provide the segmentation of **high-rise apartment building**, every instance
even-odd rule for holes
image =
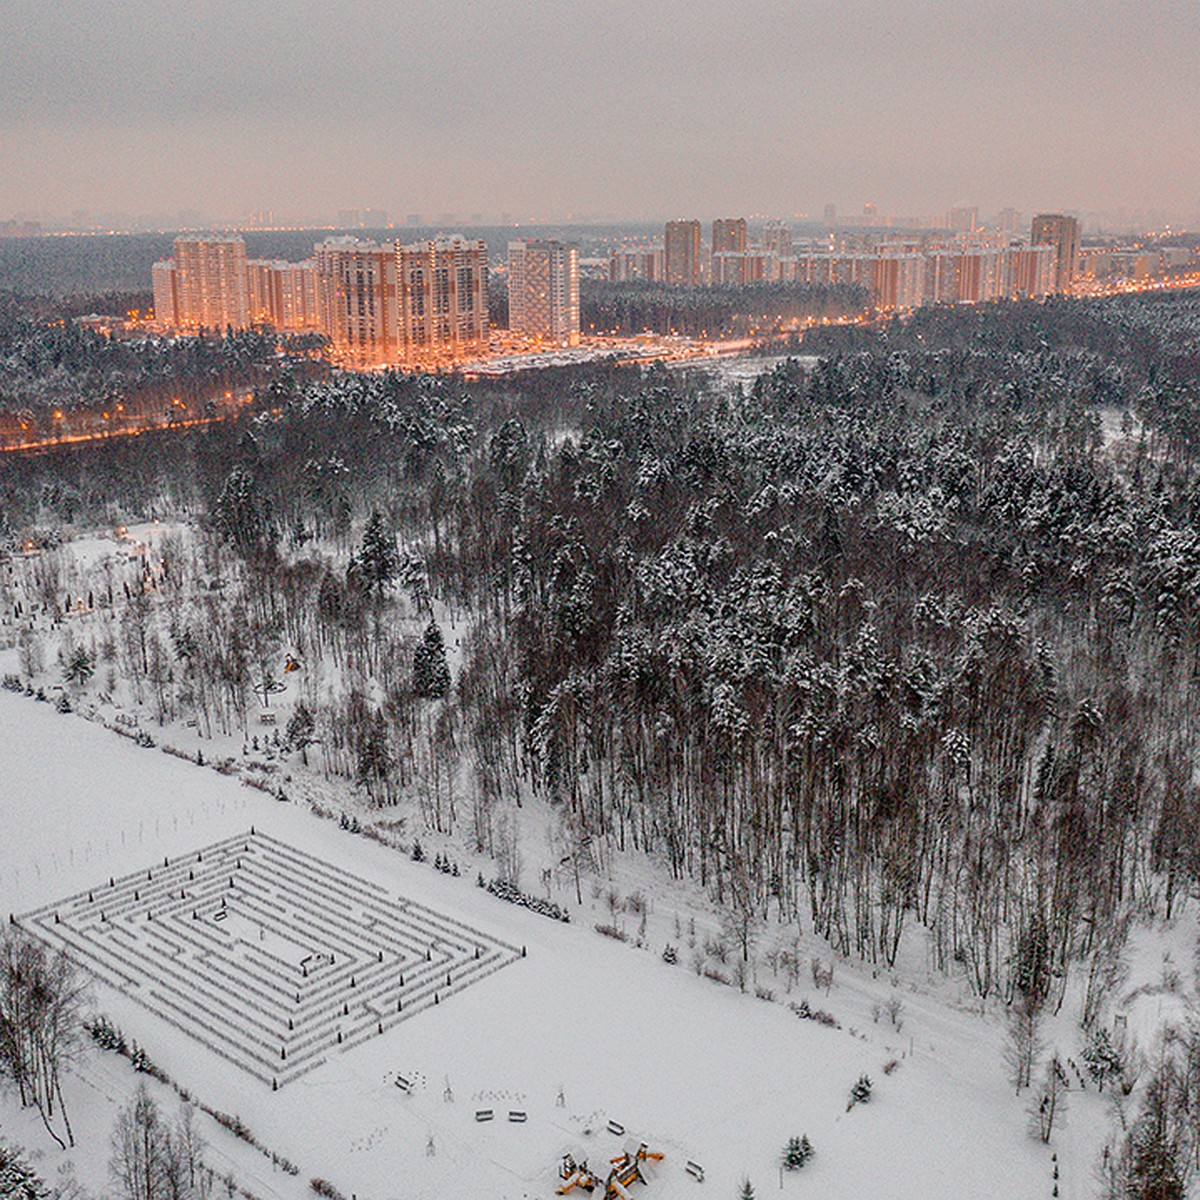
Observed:
[[[769,250],[752,248],[741,252],[725,251],[712,254],[710,279],[713,286],[740,286],[753,283],[777,281],[780,277],[780,258]]]
[[[162,329],[175,329],[179,327],[178,276],[172,259],[156,261],[152,267],[152,282],[154,302],[155,323]]]
[[[484,241],[455,237],[396,246],[396,267],[400,293],[399,334],[404,359],[409,362],[436,363],[478,356],[487,350],[487,249]],[[576,271],[576,332],[578,328],[577,275]]]
[[[665,282],[677,286],[697,286],[700,281],[700,222],[696,220],[678,220],[666,223],[664,239],[664,268]]]
[[[249,320],[254,325],[268,325],[277,329],[282,328],[282,281],[281,272],[287,263],[273,260],[247,260],[246,269]]]
[[[164,300],[168,290],[167,270],[173,271],[174,313],[169,321],[164,319],[168,304],[159,312],[156,299],[156,317],[160,322],[185,331],[243,329],[251,324],[247,286],[245,243],[240,236],[190,236],[176,238],[173,245],[173,258],[165,265],[160,263],[156,281],[162,287]]]
[[[762,238],[762,244],[765,249],[779,258],[790,257],[793,252],[793,235],[791,227],[783,222],[770,222],[764,228]]]
[[[660,246],[638,248],[618,247],[611,252],[609,266],[609,278],[611,282],[626,282],[638,280],[653,281],[662,281],[664,272],[664,249]]]
[[[322,330],[319,294],[319,283],[316,263],[313,259],[297,263],[286,262],[278,264],[280,309],[277,328],[288,331],[313,332]]]
[[[950,209],[946,219],[946,228],[952,232],[959,233],[973,233],[980,227],[979,218],[979,211],[977,206],[958,206]]]
[[[228,326],[237,329],[266,324],[280,331],[317,331],[321,329],[316,292],[316,270],[313,261],[298,264],[272,260],[246,260],[239,239],[177,239],[176,257],[153,264],[152,271],[156,324],[161,328],[193,333],[202,327],[222,331]]]
[[[1000,232],[1010,234],[1015,233],[1021,224],[1021,214],[1015,209],[1011,207],[1006,207],[1001,209],[996,218],[996,227]]]
[[[543,239],[539,241],[513,241],[508,244],[509,327],[511,331],[529,339],[557,345],[579,345],[579,258],[577,245]]]
[[[920,306],[923,296],[925,259],[918,252],[881,253],[874,261],[871,289],[876,303],[881,309],[889,311],[907,311]]]
[[[711,242],[711,252],[714,256],[719,253],[744,253],[747,246],[747,224],[745,218],[725,218],[712,221]]]
[[[1077,270],[1080,242],[1080,226],[1076,218],[1062,214],[1042,213],[1032,219],[1031,240],[1032,245],[1053,245],[1056,249],[1056,292],[1068,293]]]
[[[381,245],[347,236],[331,239],[314,247],[322,330],[329,336],[335,354],[349,364],[362,368],[397,363],[402,356],[399,332],[396,256],[394,244]]]
[[[1008,294],[1014,298],[1041,298],[1056,291],[1057,273],[1057,249],[1050,245],[1013,245],[1008,248],[1007,253],[1009,267]]]

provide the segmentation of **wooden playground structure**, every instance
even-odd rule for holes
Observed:
[[[555,1194],[564,1195],[576,1189],[590,1193],[602,1187],[603,1191],[597,1193],[607,1200],[632,1200],[631,1185],[636,1182],[648,1183],[641,1167],[646,1163],[662,1161],[663,1153],[649,1150],[646,1143],[632,1140],[627,1142],[623,1153],[609,1160],[607,1177],[602,1183],[600,1175],[589,1168],[586,1160],[577,1160],[571,1152],[565,1153],[558,1171],[563,1184]]]

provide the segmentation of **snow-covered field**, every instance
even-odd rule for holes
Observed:
[[[268,764],[244,753],[236,770],[253,779],[269,766],[287,780],[288,803],[212,769],[134,742],[55,705],[0,691],[0,913],[26,914],[67,900],[253,830],[379,892],[383,908],[416,902],[450,927],[479,930],[480,943],[524,949],[503,967],[359,1040],[351,1037],[282,1079],[278,1090],[206,1045],[244,997],[232,994],[206,1018],[203,1002],[154,1012],[136,998],[153,980],[120,989],[96,980],[95,1008],[108,1014],[177,1084],[212,1108],[239,1115],[264,1146],[300,1166],[294,1178],[204,1117],[209,1164],[260,1200],[300,1200],[313,1176],[328,1179],[349,1198],[550,1197],[564,1151],[599,1168],[633,1136],[664,1155],[634,1192],[649,1199],[736,1195],[748,1177],[759,1195],[821,1196],[823,1200],[1051,1197],[1056,1153],[1058,1196],[1081,1199],[1099,1194],[1094,1166],[1112,1120],[1108,1097],[1073,1087],[1067,1119],[1047,1147],[1028,1135],[1027,1096],[1014,1097],[1003,1058],[1004,1010],[997,1002],[982,1012],[961,984],[929,973],[915,929],[895,974],[839,960],[828,992],[811,986],[809,958],[830,959],[826,946],[792,929],[763,928],[745,990],[701,976],[691,963],[721,920],[696,887],[673,883],[645,858],[614,855],[600,876],[584,876],[579,903],[573,879],[559,873],[552,813],[533,800],[516,813],[523,886],[570,910],[569,926],[505,903],[474,885],[496,867],[459,845],[421,833],[429,855],[449,853],[463,870],[455,877],[317,817],[298,799],[335,788],[289,758]],[[108,1139],[114,1116],[142,1080],[124,1059],[90,1046],[66,1084],[80,1145],[59,1155],[32,1115],[0,1096],[0,1135],[43,1153],[37,1166],[53,1184],[71,1178],[93,1195],[107,1191]],[[1163,1024],[1183,1021],[1193,1004],[1194,921],[1190,911],[1171,926],[1137,930],[1128,980],[1108,1007],[1148,1052]],[[318,927],[299,940],[236,908],[264,896],[271,879],[261,876],[252,890],[230,889],[232,921],[222,937],[230,955],[245,957],[256,937],[285,960],[324,949],[332,934]],[[1073,982],[1062,1010],[1042,1031],[1049,1052],[1079,1059],[1078,985]],[[779,1156],[789,1137],[807,1134],[817,1154],[802,1171],[782,1173]],[[115,544],[94,538],[74,545],[79,564],[95,567]],[[839,1029],[800,1019],[787,1006],[803,999],[837,1018]],[[201,745],[196,731],[180,724],[155,736],[189,753]],[[787,946],[805,966],[796,978],[771,965],[770,948]],[[239,736],[202,744],[207,764],[238,754]],[[847,1109],[851,1085],[865,1073],[875,1084],[870,1102]],[[352,922],[364,916],[335,886],[323,898]],[[0,652],[0,670],[16,671],[19,654],[12,644]],[[628,932],[628,945],[594,931],[599,922]],[[169,1087],[151,1085],[168,1114],[178,1102]],[[133,716],[102,703],[94,712],[109,721]],[[370,815],[345,784],[345,807]],[[138,917],[120,936],[149,937]],[[661,959],[667,941],[678,947],[677,966]],[[688,1161],[704,1166],[705,1183],[685,1173]],[[289,690],[276,700],[282,719],[294,699]],[[738,950],[719,969],[734,979]],[[893,997],[901,1002],[895,1022],[885,1012]]]
[[[847,1027],[864,1007],[871,981],[840,967],[830,996],[813,995],[848,1025],[837,1031],[799,1020],[780,1003],[767,1003],[595,934],[586,918],[567,926],[503,903],[476,888],[469,877],[451,878],[207,770],[131,743],[51,706],[3,693],[0,702],[4,771],[0,813],[9,835],[0,852],[0,889],[6,910],[20,913],[254,826],[273,837],[528,950],[526,957],[438,1005],[342,1054],[275,1092],[108,986],[96,985],[96,1002],[176,1080],[216,1108],[240,1114],[263,1143],[302,1166],[293,1181],[213,1127],[206,1132],[251,1190],[298,1196],[310,1175],[325,1176],[346,1193],[373,1197],[550,1196],[560,1155],[573,1147],[596,1163],[620,1151],[624,1139],[605,1130],[611,1119],[665,1154],[645,1192],[647,1196],[733,1195],[748,1176],[761,1194],[779,1189],[778,1154],[789,1136],[806,1132],[817,1151],[809,1167],[781,1179],[785,1191],[833,1198],[1050,1195],[1049,1150],[1025,1138],[1023,1110],[1005,1084],[996,1025],[906,991],[902,1031],[864,1019],[856,1036]],[[124,1060],[91,1049],[67,1088],[83,1137],[72,1156],[80,1182],[95,1192],[105,1187],[108,1122],[137,1079]],[[32,1146],[47,1140],[9,1101],[3,1122]],[[847,1112],[848,1089],[864,1071],[876,1084],[872,1101]],[[1077,1179],[1063,1179],[1062,1195],[1088,1195],[1091,1181],[1084,1160]],[[702,1186],[683,1172],[687,1159],[703,1164],[708,1177]],[[393,1085],[398,1072],[417,1083],[411,1095]],[[500,1118],[484,1125],[474,1117],[484,1107]],[[508,1109],[527,1111],[526,1123],[508,1122]],[[41,1169],[52,1175],[59,1158],[48,1154]]]

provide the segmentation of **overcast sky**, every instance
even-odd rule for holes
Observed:
[[[689,215],[814,213],[831,201],[850,214],[873,200],[881,213],[936,213],[961,203],[1032,210],[1200,209],[1200,0],[690,0],[357,0],[5,0],[0,45],[0,220],[18,210],[163,212],[191,207],[232,217],[267,207],[292,218],[363,206],[418,213]]]

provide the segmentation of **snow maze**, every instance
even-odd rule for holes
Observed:
[[[48,941],[64,946],[78,963],[227,1060],[266,1082],[282,1085],[321,1064],[331,1052],[357,1045],[456,993],[521,956],[517,948],[263,834],[251,831],[83,892],[18,918],[18,923]]]

